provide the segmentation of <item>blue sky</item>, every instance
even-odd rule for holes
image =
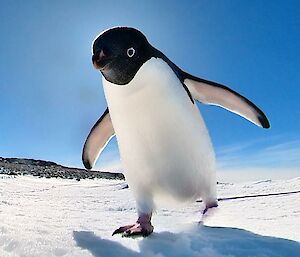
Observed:
[[[262,169],[274,173],[291,171],[300,176],[300,110],[299,106],[300,88],[300,53],[299,49],[300,35],[300,1],[270,1],[254,0],[244,1],[234,0],[210,1],[112,1],[97,1],[2,1],[0,11],[1,51],[0,66],[0,156],[11,157],[22,157],[51,160],[66,165],[81,167],[81,153],[83,144],[90,129],[106,107],[100,75],[91,65],[91,43],[95,36],[104,29],[119,25],[133,26],[144,32],[150,42],[162,51],[181,68],[197,76],[225,84],[250,99],[265,112],[271,123],[271,129],[264,130],[231,113],[217,107],[199,105],[208,127],[215,147],[220,170],[246,170],[254,167],[260,173]],[[119,165],[116,141],[112,140],[98,162],[97,167],[109,167]]]

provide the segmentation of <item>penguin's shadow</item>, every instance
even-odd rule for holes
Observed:
[[[300,256],[300,243],[290,240],[266,236],[261,236],[245,230],[236,228],[214,227],[202,226],[185,232],[176,233],[166,232],[154,233],[150,236],[138,241],[139,252],[130,249],[115,241],[107,239],[103,239],[92,232],[88,231],[73,231],[73,236],[78,246],[89,251],[93,256],[98,257],[118,256],[119,257],[140,257],[144,256],[151,257],[184,257],[196,257],[200,256],[219,257],[229,256],[240,257],[254,256],[257,257],[296,257]]]

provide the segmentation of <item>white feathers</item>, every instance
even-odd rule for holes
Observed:
[[[104,89],[113,125],[116,135],[125,172],[125,176],[129,186],[138,200],[138,208],[140,212],[146,211],[154,207],[151,198],[156,203],[166,200],[188,201],[201,197],[206,201],[214,201],[216,196],[215,187],[215,164],[214,155],[207,130],[197,107],[192,103],[182,85],[170,67],[162,59],[152,58],[143,65],[129,84],[121,86],[110,83],[103,78]]]

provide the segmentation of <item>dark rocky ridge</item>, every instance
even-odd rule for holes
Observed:
[[[114,173],[98,171],[88,171],[84,169],[66,167],[58,164],[54,162],[41,160],[28,159],[18,158],[6,158],[0,157],[0,174],[15,175],[30,175],[39,177],[52,178],[50,177],[69,179],[74,179],[78,180],[83,179],[92,179],[96,178],[113,179],[124,179],[124,175],[121,173]]]

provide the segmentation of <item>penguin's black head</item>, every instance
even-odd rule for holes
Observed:
[[[131,81],[139,69],[145,62],[151,58],[151,52],[152,48],[143,34],[139,31],[133,28],[123,27],[117,27],[108,30],[99,35],[94,41],[93,46],[93,52],[92,61],[95,68],[100,70],[105,79],[115,84],[124,85]]]

